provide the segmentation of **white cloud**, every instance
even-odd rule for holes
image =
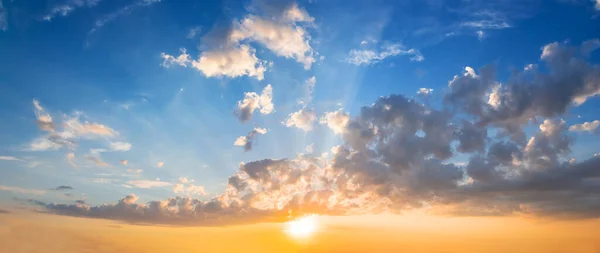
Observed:
[[[21,194],[28,194],[39,195],[43,195],[47,192],[46,191],[40,190],[26,189],[18,187],[15,187],[0,185],[0,190],[3,191],[8,191]]]
[[[164,162],[161,161],[157,163],[157,167],[160,167],[158,168],[163,167],[164,163]]]
[[[53,150],[57,150],[64,146],[59,143],[57,143],[45,137],[40,137],[35,139],[29,145],[28,150],[31,151],[38,151]]]
[[[582,124],[576,124],[569,127],[569,130],[573,132],[585,132],[596,133],[598,132],[598,128],[600,125],[600,120],[595,120],[591,122],[585,122]]]
[[[480,41],[484,39],[485,37],[485,32],[481,30],[477,30],[479,31],[476,31],[476,34],[478,38]]]
[[[187,35],[186,36],[187,39],[191,39],[195,38],[200,31],[201,31],[201,27],[200,26],[196,26],[191,28],[190,28]]]
[[[126,142],[111,142],[110,145],[110,149],[113,151],[128,151],[130,150],[132,146],[130,143]]]
[[[481,30],[502,29],[509,28],[511,27],[506,20],[506,18],[500,13],[489,11],[481,11],[474,14],[475,20],[467,21],[460,24],[460,26]]]
[[[347,62],[356,65],[367,65],[374,64],[383,60],[389,57],[400,55],[409,55],[411,61],[422,61],[425,59],[418,50],[414,49],[406,49],[402,44],[396,43],[394,44],[387,44],[383,46],[378,50],[365,49],[363,50],[352,49],[346,59]]]
[[[162,53],[163,66],[167,67],[174,64],[186,67],[190,66],[200,71],[207,77],[227,77],[234,78],[244,76],[254,77],[259,80],[263,80],[266,69],[266,61],[260,60],[255,55],[256,50],[248,44],[255,42],[262,45],[275,54],[282,57],[294,59],[298,62],[303,64],[305,69],[309,69],[315,61],[314,55],[316,54],[309,43],[311,38],[307,31],[296,23],[302,22],[311,24],[315,20],[306,11],[294,4],[281,13],[281,18],[275,19],[270,17],[264,18],[254,15],[248,15],[239,22],[235,21],[232,25],[233,29],[229,30],[227,34],[218,38],[219,45],[201,53],[198,60],[191,59],[184,48],[179,56],[174,56]]]
[[[212,51],[206,51],[201,54],[199,60],[194,60],[187,54],[185,49],[181,49],[182,53],[177,57],[163,53],[160,55],[164,60],[162,64],[165,68],[175,64],[186,67],[190,66],[200,71],[207,77],[227,77],[234,78],[246,75],[251,77],[255,77],[259,80],[263,80],[266,69],[265,63],[256,57],[254,49],[247,45],[240,45],[234,47]]]
[[[294,126],[305,131],[305,132],[313,130],[313,126],[316,119],[316,114],[313,109],[309,109],[303,108],[298,111],[290,114],[289,114],[288,118],[283,122],[284,125],[288,127],[292,127]]]
[[[327,112],[322,116],[320,120],[320,124],[325,124],[336,134],[343,134],[350,120],[350,115],[344,112],[342,108],[341,108],[336,111],[332,112]]]
[[[310,36],[302,27],[288,24],[284,24],[261,18],[257,16],[250,15],[241,21],[231,35],[231,39],[235,42],[246,40],[256,41],[262,44],[277,55],[294,59],[298,62],[303,64],[305,69],[310,69],[312,64],[315,62],[313,50],[309,44]]]
[[[121,162],[120,160],[121,164],[126,165],[128,164],[128,160],[121,160]]]
[[[307,104],[311,102],[312,101],[312,97],[316,83],[316,77],[315,76],[308,78],[304,83],[303,88],[304,96],[303,100],[300,100],[300,103],[303,104]]]
[[[170,186],[171,184],[167,182],[160,181],[146,180],[132,180],[125,182],[129,185],[131,185],[138,188],[149,189],[147,188],[162,187]]]
[[[62,3],[63,4],[56,5],[50,8],[47,13],[43,15],[42,19],[47,21],[51,21],[54,17],[59,16],[66,16],[77,9],[86,7],[87,8],[96,6],[101,0],[69,0]]]
[[[417,92],[417,94],[422,95],[428,95],[432,93],[433,93],[434,90],[430,88],[420,88]]]
[[[311,144],[305,147],[305,151],[308,153],[313,153],[314,151],[314,143]]]
[[[0,156],[0,160],[11,161],[24,161],[20,159],[13,156]]]
[[[258,109],[262,114],[269,114],[275,111],[274,104],[272,103],[273,95],[272,96],[273,91],[272,87],[269,83],[263,90],[260,95],[255,92],[246,92],[244,95],[244,99],[238,102],[237,111],[235,112],[237,116],[239,121],[243,122],[247,121],[251,119],[254,111]]]

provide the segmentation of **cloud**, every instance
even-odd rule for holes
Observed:
[[[461,26],[476,29],[480,31],[482,30],[497,29],[504,29],[512,27],[507,22],[506,17],[502,14],[497,12],[487,11],[479,11],[472,15],[472,20],[463,22],[459,25]]]
[[[595,8],[596,10],[600,10],[600,0],[595,0],[595,4]],[[593,1],[594,1],[594,0],[591,0]]]
[[[192,184],[193,180],[188,180],[188,179],[184,177],[180,177],[179,179],[179,183],[174,185],[173,188],[174,193],[181,195],[194,196],[202,196],[206,195],[206,193],[204,187]]]
[[[259,110],[263,114],[269,114],[275,112],[274,104],[272,103],[273,95],[273,88],[269,83],[263,90],[260,95],[255,92],[248,92],[244,93],[244,100],[238,101],[237,110],[234,112],[240,122],[245,122],[251,120],[255,110]]]
[[[102,0],[69,0],[65,1],[61,1],[64,3],[53,5],[41,18],[47,21],[50,21],[57,16],[61,16],[64,17],[68,15],[77,9],[82,8],[88,8],[96,6]]]
[[[305,147],[305,151],[310,154],[311,153],[315,152],[314,151],[314,143],[311,144]]]
[[[12,156],[0,156],[0,160],[9,161],[24,161],[16,157]]]
[[[379,50],[367,49],[352,49],[346,59],[347,62],[358,66],[363,65],[369,65],[377,63],[389,57],[401,55],[409,55],[411,61],[422,61],[425,59],[418,50],[414,49],[406,49],[402,44],[396,43],[391,44],[385,44],[381,46]]]
[[[73,167],[78,167],[76,163],[75,162],[75,154],[72,152],[70,152],[66,154],[66,158],[68,163]]]
[[[58,191],[67,190],[73,190],[74,188],[70,186],[62,185],[60,186],[59,186],[55,188],[51,189],[52,190]]]
[[[203,45],[204,50],[200,53],[198,60],[192,59],[185,49],[181,49],[182,53],[178,56],[174,56],[164,53],[160,54],[163,59],[162,65],[166,67],[177,65],[185,67],[192,67],[200,71],[207,77],[225,77],[234,78],[244,76],[253,77],[262,81],[268,65],[266,61],[261,60],[256,57],[256,49],[250,46],[251,42],[262,45],[277,56],[294,59],[303,65],[305,69],[309,69],[315,61],[314,55],[316,54],[309,43],[311,38],[307,31],[298,23],[305,23],[312,24],[313,20],[304,9],[293,4],[277,10],[269,9],[269,17],[264,18],[258,15],[250,14],[238,21],[234,21],[227,30],[213,29],[204,36],[203,41],[215,42],[211,45]],[[256,4],[248,9],[260,12],[260,9],[269,5]]]
[[[246,152],[252,150],[253,144],[257,134],[261,134],[263,135],[267,133],[267,129],[263,128],[254,128],[250,133],[249,131],[248,135],[238,137],[234,143],[235,146],[242,146]]]
[[[576,124],[569,127],[569,131],[576,132],[581,132],[598,133],[598,128],[600,125],[600,120],[595,120],[591,122],[585,122],[582,124]]]
[[[125,182],[129,185],[131,185],[138,188],[149,189],[147,188],[164,187],[169,186],[172,184],[170,183],[161,181],[145,180],[133,180]]]
[[[128,163],[128,160],[121,160],[121,162],[120,160],[121,164],[125,165],[125,167]]]
[[[434,90],[430,88],[420,88],[417,92],[418,95],[425,96],[430,95]]]
[[[110,149],[113,151],[128,151],[130,150],[132,146],[130,143],[126,142],[111,142],[110,145]]]
[[[289,114],[287,119],[283,122],[282,122],[285,126],[290,127],[296,127],[305,131],[306,132],[311,131],[317,118],[316,114],[313,109],[302,108],[299,111]]]
[[[202,28],[200,26],[196,26],[194,27],[193,27],[188,30],[188,34],[186,36],[187,39],[192,39],[196,37],[199,32],[200,34],[200,32]]]
[[[336,111],[330,112],[326,112],[321,118],[319,122],[321,124],[325,124],[336,134],[343,134],[350,120],[350,116],[349,114],[344,112],[342,107]]]
[[[316,77],[314,76],[309,78],[304,82],[303,86],[304,98],[299,101],[300,104],[308,104],[312,102],[312,98],[314,90],[316,83]]]
[[[161,168],[162,166],[163,168],[164,162],[160,161],[158,162],[157,163],[157,167]]]
[[[126,15],[137,9],[144,7],[147,7],[155,3],[161,2],[161,0],[137,0],[132,3],[128,5],[119,8],[111,12],[96,20],[92,29],[87,34],[92,34],[105,25],[111,22],[124,15]],[[87,0],[90,1],[99,1],[97,0]],[[73,0],[76,1],[81,1],[79,0]]]
[[[443,103],[424,104],[403,95],[381,96],[370,105],[361,107],[353,118],[338,111],[348,120],[340,132],[341,144],[332,148],[329,156],[300,155],[289,159],[265,159],[240,163],[237,171],[228,178],[225,190],[209,200],[186,197],[176,197],[137,204],[137,196],[129,195],[114,203],[94,206],[85,203],[59,204],[31,201],[47,212],[72,216],[121,220],[126,222],[191,226],[238,224],[284,220],[288,217],[309,213],[327,215],[372,214],[384,212],[398,213],[413,209],[423,209],[428,212],[448,215],[489,216],[516,215],[563,219],[600,218],[600,181],[600,155],[573,161],[570,153],[575,141],[565,120],[561,119],[578,96],[589,96],[597,86],[598,67],[574,55],[579,49],[556,45],[542,50],[542,61],[549,66],[547,73],[519,72],[505,84],[495,81],[495,68],[487,66],[478,70],[469,67],[462,73],[451,79]],[[173,186],[177,192],[185,191],[185,184],[192,184],[186,178],[175,185],[166,182],[143,180],[126,182],[128,186],[138,184],[146,187]],[[490,95],[499,84],[496,103],[489,104]],[[291,125],[299,127],[306,117],[296,116]]]
[[[27,189],[18,187],[14,187],[2,185],[0,185],[0,191],[7,191],[20,194],[42,195],[43,195],[46,193],[46,191],[41,190]]]
[[[85,158],[86,159],[92,162],[96,165],[100,167],[110,167],[111,165],[102,160],[101,155],[101,153],[106,152],[108,151],[104,149],[90,149],[89,153],[84,156]]]
[[[8,30],[7,13],[1,2],[0,3],[0,30],[4,31]]]

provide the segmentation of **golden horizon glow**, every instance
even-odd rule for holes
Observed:
[[[294,238],[298,239],[302,239],[307,238],[314,234],[318,230],[319,226],[318,221],[318,215],[309,215],[297,219],[286,222],[284,232],[288,235]]]

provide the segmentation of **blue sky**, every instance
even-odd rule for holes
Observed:
[[[560,75],[543,63],[542,49],[552,43],[583,50],[584,42],[598,47],[600,32],[600,1],[465,1],[326,1],[320,0],[289,2],[257,1],[176,1],[163,0],[13,1],[4,0],[0,9],[0,146],[0,200],[7,205],[14,205],[13,197],[38,199],[47,202],[71,203],[80,198],[93,205],[115,201],[132,193],[144,202],[182,195],[206,200],[221,196],[228,187],[228,178],[238,172],[240,164],[265,159],[293,159],[301,154],[330,159],[332,147],[352,142],[343,129],[336,134],[334,123],[327,125],[326,113],[337,111],[352,118],[361,115],[361,107],[370,106],[382,96],[399,94],[455,116],[448,123],[459,124],[465,119],[474,122],[485,117],[460,110],[461,105],[448,103],[449,81],[467,74],[465,67],[470,66],[481,76],[480,66],[494,64],[496,84],[509,83],[531,63],[549,76]],[[544,119],[563,119],[566,127],[598,120],[600,102],[595,91],[587,91],[585,103],[578,104],[574,99],[563,111],[528,115],[534,120],[518,123],[529,139],[537,133]],[[598,129],[572,130],[565,134],[576,139],[559,161],[585,160],[600,152]],[[454,151],[452,157],[444,157],[444,162],[464,166],[475,153]],[[508,140],[496,135],[504,129],[499,125],[489,125],[485,149],[495,140]],[[600,56],[597,50],[580,57],[596,69]],[[69,145],[48,139],[53,133],[75,143]],[[51,117],[52,130],[44,129],[35,120],[47,123],[46,116]],[[62,185],[75,188],[67,191],[49,190]],[[242,119],[239,113],[249,109],[252,116]],[[272,96],[263,93],[268,84],[272,87]],[[242,146],[233,145],[243,135]],[[459,140],[453,140],[451,148],[456,149]],[[483,95],[488,96],[493,92],[491,87]],[[246,96],[252,105],[243,104]]]

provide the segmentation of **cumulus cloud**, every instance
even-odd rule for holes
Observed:
[[[336,134],[343,134],[350,120],[350,116],[349,114],[344,112],[342,107],[336,111],[330,112],[326,112],[320,119],[319,123],[321,124],[325,124]]]
[[[537,73],[519,81],[513,80],[501,84],[495,80],[493,68],[486,67],[476,71],[471,67],[452,79],[443,101],[454,108],[439,109],[400,95],[382,96],[371,105],[362,107],[355,116],[349,119],[340,133],[342,140],[341,144],[332,148],[329,156],[299,155],[292,159],[266,159],[240,163],[236,172],[228,178],[226,190],[208,201],[189,197],[176,197],[139,204],[135,195],[129,195],[115,203],[93,206],[84,203],[66,204],[52,204],[31,200],[46,212],[83,217],[115,219],[135,223],[151,223],[185,225],[208,225],[279,221],[287,217],[309,213],[332,215],[390,212],[399,212],[416,208],[449,215],[521,215],[560,218],[598,218],[600,213],[599,155],[578,161],[569,155],[575,140],[570,134],[567,122],[560,118],[573,103],[575,97],[593,89],[597,67],[571,55],[577,49],[565,50],[560,46],[544,50],[542,59],[550,66],[547,73]],[[167,182],[141,180],[139,184],[148,187],[174,186]],[[500,84],[499,90],[497,107],[488,103],[490,92]],[[186,178],[173,187],[178,192],[185,191],[185,184],[191,184]],[[522,139],[512,138],[509,131],[522,133]],[[525,122],[519,120],[524,116],[538,120]],[[523,98],[533,99],[535,103],[521,102]],[[468,157],[468,163],[452,162]],[[551,97],[557,105],[543,102]],[[578,89],[563,85],[567,80]],[[533,130],[525,132],[522,128],[534,126]],[[488,136],[492,131],[500,135]],[[128,185],[138,184],[131,180]],[[542,105],[554,107],[537,108]]]
[[[379,50],[373,49],[352,49],[346,59],[347,62],[356,65],[369,65],[377,63],[389,57],[401,55],[406,55],[410,56],[410,61],[422,61],[425,59],[418,50],[414,49],[406,49],[403,45],[398,43],[392,44],[384,44]]]
[[[315,111],[312,109],[303,108],[298,111],[290,114],[289,114],[287,119],[283,122],[282,122],[285,126],[290,127],[296,127],[305,131],[306,132],[311,131],[317,118]]]
[[[600,125],[600,120],[595,120],[591,122],[585,122],[582,124],[576,124],[569,127],[569,130],[575,132],[581,132],[598,133],[598,128]]]
[[[581,105],[588,99],[600,94],[600,83],[596,81],[600,76],[600,68],[587,62],[578,52],[577,48],[561,43],[555,42],[542,47],[541,60],[548,67],[548,72],[534,71],[515,72],[507,83],[501,84],[495,80],[496,73],[494,65],[489,65],[481,68],[478,75],[473,68],[467,67],[464,74],[455,76],[449,83],[450,92],[445,95],[445,102],[458,108],[478,118],[478,124],[498,126],[514,140],[525,142],[524,134],[521,129],[522,125],[537,117],[549,118],[565,113],[568,108]]]
[[[214,31],[208,33],[207,37],[202,39],[209,41],[216,41],[217,46],[212,46],[201,52],[198,60],[192,59],[184,48],[179,56],[174,56],[164,53],[160,54],[163,59],[163,66],[168,67],[172,65],[177,65],[186,67],[190,66],[198,70],[208,77],[228,77],[232,78],[247,76],[262,80],[267,69],[267,62],[256,58],[256,49],[250,46],[250,43],[259,43],[277,56],[293,59],[302,64],[305,69],[310,69],[315,60],[314,55],[316,54],[309,43],[311,38],[301,23],[312,23],[314,19],[308,15],[306,11],[295,4],[287,5],[281,9],[267,11],[263,9],[269,5],[255,4],[250,9],[259,12],[270,12],[270,17],[261,17],[260,15],[250,14],[238,21],[232,22],[230,29],[226,30],[224,35],[222,31]]]
[[[244,93],[244,100],[238,101],[237,110],[234,112],[240,122],[245,122],[251,120],[252,117],[255,110],[259,110],[263,114],[269,114],[275,112],[274,104],[272,103],[273,95],[273,88],[269,83],[263,90],[261,94],[257,94],[256,92],[248,92]]]
[[[241,136],[236,139],[234,143],[235,146],[240,146],[244,148],[244,151],[251,151],[256,137],[259,133],[263,135],[267,133],[267,129],[263,128],[255,128],[245,136]]]

